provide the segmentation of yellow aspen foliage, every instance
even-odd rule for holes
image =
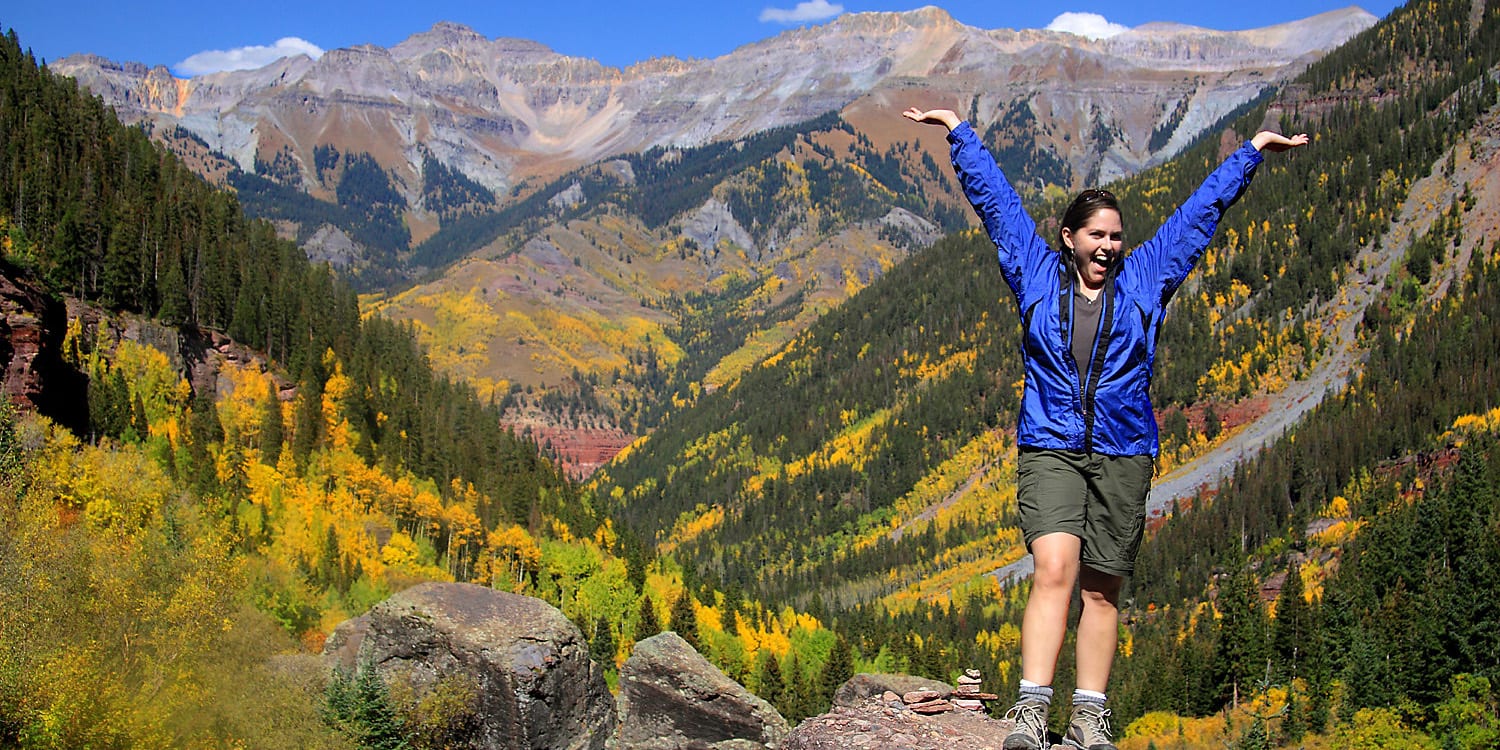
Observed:
[[[166,430],[158,431],[157,425],[168,421],[182,413],[191,398],[191,384],[172,367],[167,355],[157,349],[126,340],[119,343],[114,352],[112,366],[121,372],[133,395],[141,399],[153,434],[165,434]]]
[[[443,521],[448,534],[447,543],[449,563],[449,572],[456,581],[470,581],[475,571],[469,568],[470,551],[485,542],[482,522],[468,504],[454,503],[445,509]]]
[[[1350,517],[1350,509],[1348,499],[1342,495],[1337,495],[1330,501],[1324,514],[1326,517],[1342,519]]]
[[[254,363],[242,363],[226,362],[220,370],[220,383],[217,393],[217,407],[219,419],[225,432],[225,442],[244,445],[253,443],[259,437],[261,417],[265,410],[274,406],[279,409],[279,402],[267,398],[274,390],[272,378]]]
[[[700,632],[724,632],[723,619],[719,610],[714,606],[702,603],[694,599],[692,603],[694,610],[697,624]]]
[[[344,416],[344,407],[353,387],[352,380],[344,374],[341,362],[333,358],[332,367],[332,373],[324,385],[321,405],[323,418],[329,445],[334,449],[345,449],[355,444],[358,438],[352,426]],[[331,349],[324,361],[332,358]]]
[[[417,565],[419,551],[415,543],[408,535],[398,531],[392,534],[389,540],[381,549],[381,561],[386,565],[392,567],[405,567]]]
[[[541,549],[533,538],[520,526],[509,524],[490,532],[486,540],[488,551],[488,583],[493,588],[515,592],[519,592],[524,589],[527,575],[533,574],[540,569]]]
[[[64,431],[58,431],[58,448],[48,451],[36,464],[37,486],[52,488],[58,501],[81,512],[92,526],[132,531],[143,527],[160,509],[172,492],[172,484],[158,464],[132,446],[101,447],[82,445],[62,438]]]
[[[1323,588],[1323,583],[1330,574],[1323,562],[1315,558],[1310,560],[1299,567],[1298,573],[1302,580],[1304,599],[1310,604],[1322,598]]]

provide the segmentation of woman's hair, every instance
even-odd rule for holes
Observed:
[[[1076,232],[1087,223],[1094,214],[1103,209],[1110,209],[1120,214],[1117,198],[1107,190],[1090,188],[1083,191],[1075,198],[1063,215],[1059,230],[1059,247],[1063,247],[1062,230],[1066,229],[1070,232]]]

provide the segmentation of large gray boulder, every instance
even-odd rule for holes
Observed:
[[[754,695],[715,667],[674,632],[665,632],[639,642],[620,671],[618,704],[621,721],[612,750],[758,750],[777,747],[790,730],[786,721],[770,704]]]
[[[326,643],[324,653],[340,668],[351,672],[361,663],[373,664],[387,684],[401,684],[419,699],[444,684],[462,683],[476,688],[467,692],[472,729],[462,747],[514,750],[602,750],[615,725],[615,710],[600,668],[589,659],[587,644],[579,630],[555,608],[535,598],[502,592],[471,584],[425,583],[396,594],[362,616],[339,625]]]

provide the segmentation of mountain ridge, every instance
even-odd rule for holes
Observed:
[[[54,62],[51,68],[76,78],[119,108],[126,119],[173,117],[251,171],[258,151],[257,127],[281,130],[303,151],[312,151],[294,123],[270,116],[280,97],[302,93],[307,108],[359,104],[376,109],[407,108],[403,141],[409,149],[415,129],[433,128],[423,143],[486,186],[502,191],[515,185],[525,155],[545,155],[577,165],[627,151],[667,145],[686,146],[785,125],[846,106],[884,81],[947,75],[988,75],[1025,69],[1007,58],[1018,55],[1105,56],[1137,69],[1172,62],[1180,72],[1217,73],[1235,69],[1284,66],[1309,53],[1324,50],[1376,20],[1354,7],[1266,29],[1216,33],[1184,27],[1143,27],[1108,40],[1092,41],[1068,33],[1036,30],[985,30],[961,25],[941,9],[930,7],[908,13],[850,13],[822,26],[790,30],[710,60],[654,58],[620,70],[589,59],[556,54],[540,43],[503,37],[491,40],[458,23],[442,22],[387,49],[367,44],[332,50],[316,61],[303,57],[284,58],[258,70],[214,73],[183,80],[136,63],[104,64],[95,56],[69,56]],[[1041,81],[1057,71],[1083,77],[1088,68],[1063,61],[1032,79]],[[445,111],[470,127],[446,132],[438,113]],[[972,80],[957,87],[978,94],[983,87]],[[729,106],[741,100],[755,103],[748,111]],[[1212,40],[1211,50],[1190,39]]]
[[[389,291],[374,304],[386,315],[413,322],[444,372],[469,379],[497,399],[519,385],[572,399],[601,389],[603,434],[582,433],[581,442],[617,444],[653,426],[651,414],[728,381],[919,246],[974,219],[952,190],[941,143],[921,139],[897,113],[915,100],[968,112],[1029,198],[1131,174],[1181,150],[1207,128],[1295,73],[1322,50],[1375,20],[1355,7],[1256,31],[1216,32],[1180,26],[1149,26],[1103,41],[1047,30],[974,29],[932,6],[907,13],[850,13],[822,26],[790,30],[710,60],[655,58],[622,69],[556,53],[535,41],[487,38],[460,24],[442,21],[388,49],[366,45],[331,51],[320,59],[286,58],[260,70],[175,79],[164,69],[70,58],[54,64],[114,104],[123,117],[191,130],[205,151],[225,153],[243,172],[229,175],[252,214],[267,215],[317,257]],[[682,298],[725,295],[727,285],[762,290],[717,314],[741,316],[793,304],[707,363],[678,362],[704,355],[687,344]],[[733,152],[710,156],[718,143],[741,150],[779,128],[804,130],[774,155],[736,160]],[[476,187],[451,203],[430,187],[437,173],[457,175]],[[527,409],[515,411],[516,426],[555,436],[564,454],[570,440],[554,430],[572,419],[537,425]],[[640,362],[648,355],[681,372],[674,384],[655,383]],[[841,112],[840,126],[804,125],[830,113]]]

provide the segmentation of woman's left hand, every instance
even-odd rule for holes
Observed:
[[[1304,133],[1289,137],[1270,131],[1261,131],[1250,140],[1253,146],[1260,151],[1281,152],[1309,144],[1309,135]]]

